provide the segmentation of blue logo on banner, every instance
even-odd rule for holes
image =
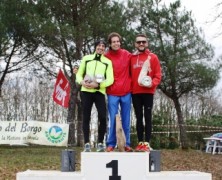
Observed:
[[[59,143],[63,141],[66,135],[66,133],[63,133],[63,131],[61,127],[57,126],[52,126],[49,130],[45,132],[47,139],[53,143]]]

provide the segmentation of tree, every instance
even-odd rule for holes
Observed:
[[[2,95],[1,90],[4,82],[8,74],[19,71],[28,66],[36,60],[32,58],[34,57],[34,51],[38,48],[34,40],[29,24],[30,19],[27,18],[27,11],[28,9],[26,1],[20,1],[12,0],[10,1],[6,0],[2,0],[0,3],[0,61],[0,98]]]
[[[84,1],[80,0],[67,0],[63,1],[57,0],[43,0],[33,1],[29,0],[29,4],[33,11],[30,16],[34,17],[31,26],[34,32],[36,41],[38,41],[40,46],[39,51],[40,54],[48,55],[38,60],[39,64],[51,75],[55,76],[59,66],[62,67],[64,72],[70,83],[71,87],[70,102],[69,104],[67,121],[70,125],[70,137],[69,144],[74,144],[75,142],[74,132],[75,126],[76,116],[75,116],[77,100],[78,90],[75,80],[75,75],[72,70],[76,61],[81,59],[83,55],[91,53],[94,51],[93,43],[99,38],[105,38],[111,31],[115,31],[117,26],[120,33],[126,29],[125,22],[126,18],[121,10],[123,6],[117,2],[109,0],[88,0]],[[78,123],[76,127],[80,127]]]
[[[189,93],[193,93],[195,94],[202,93],[212,88],[216,83],[219,77],[218,69],[211,64],[211,67],[205,62],[212,60],[214,53],[211,45],[205,42],[200,30],[197,29],[189,11],[184,10],[180,11],[181,5],[179,0],[169,5],[168,7],[160,1],[148,0],[141,0],[141,13],[140,24],[138,28],[138,32],[145,32],[149,38],[149,48],[158,55],[161,62],[163,76],[162,77],[162,81],[159,87],[163,93],[173,101],[177,114],[177,119],[180,130],[180,140],[182,149],[187,149],[189,146],[187,141],[187,137],[185,123],[181,107],[180,98]]]

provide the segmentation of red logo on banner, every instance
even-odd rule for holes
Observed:
[[[58,75],[57,74],[57,78],[56,83],[54,88],[53,99],[56,103],[66,108],[69,106],[70,92],[70,88],[69,81],[67,80],[65,76],[61,70],[60,68]]]

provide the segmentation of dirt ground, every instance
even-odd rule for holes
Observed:
[[[178,150],[161,150],[161,170],[164,171],[198,171],[210,173],[212,174],[212,180],[222,180],[222,154],[216,154],[214,155],[206,153],[202,151],[197,151],[193,150],[185,151],[180,150],[176,149]]]

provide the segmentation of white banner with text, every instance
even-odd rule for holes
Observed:
[[[49,145],[50,146],[67,146],[68,140],[69,125],[67,124],[50,123],[46,122],[34,121],[0,121],[0,144],[20,145],[29,144]]]

